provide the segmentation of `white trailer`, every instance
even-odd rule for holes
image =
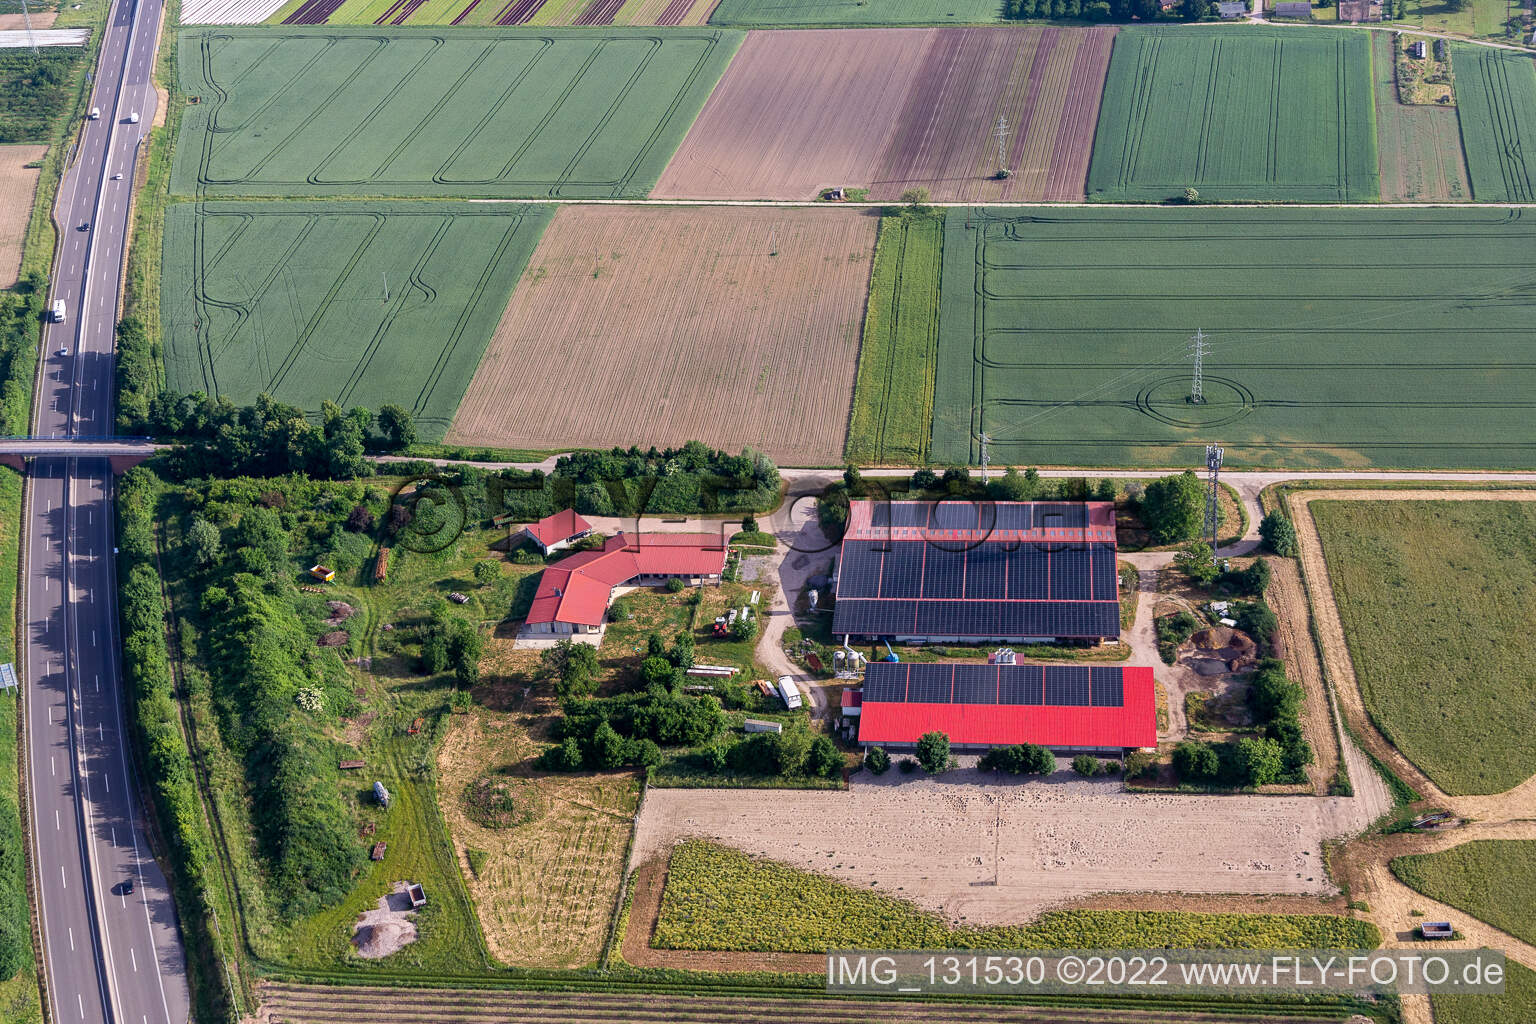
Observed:
[[[791,675],[780,676],[777,682],[778,688],[787,708],[791,710],[799,709],[802,705],[802,697]]]

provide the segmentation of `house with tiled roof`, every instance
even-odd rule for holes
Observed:
[[[614,589],[622,586],[657,586],[675,578],[689,585],[720,583],[728,552],[722,537],[705,533],[649,534],[630,536],[622,533],[607,539],[601,549],[578,552],[544,569],[522,633],[537,636],[601,633]]]
[[[523,532],[545,555],[568,548],[576,542],[588,536],[593,531],[590,523],[572,509],[565,509],[524,527]]]

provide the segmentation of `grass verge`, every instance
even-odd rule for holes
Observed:
[[[901,214],[881,219],[877,242],[845,455],[853,464],[927,463],[929,454],[937,356],[939,293],[944,230],[944,216]]]

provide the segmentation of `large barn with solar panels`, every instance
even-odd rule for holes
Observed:
[[[975,749],[1032,742],[1060,753],[1120,756],[1127,750],[1157,746],[1153,669],[1142,667],[1015,664],[911,663],[871,662],[867,668],[859,702],[858,739],[861,744],[900,748],[912,746],[927,732],[944,732],[955,749]]]
[[[838,635],[903,642],[1096,643],[1118,639],[1120,628],[1114,506],[1109,502],[853,502],[838,561],[832,631]]]

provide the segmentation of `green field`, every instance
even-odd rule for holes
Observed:
[[[1536,657],[1536,638],[1527,627],[1536,619],[1536,503],[1450,500],[1367,502],[1325,501],[1311,503],[1354,667],[1368,711],[1384,735],[1448,794],[1485,794],[1506,791],[1536,773],[1536,705],[1529,697],[1530,666]]]
[[[721,0],[709,20],[710,25],[749,27],[940,25],[982,24],[1001,21],[1003,0],[835,0]]]
[[[1242,31],[1196,28],[1122,29],[1115,39],[1087,182],[1087,198],[1114,201],[1163,201],[1183,197],[1186,187],[1196,188],[1203,200],[1372,201],[1378,196],[1376,138],[1370,76],[1370,43],[1365,33],[1330,33],[1244,27]]]
[[[1390,862],[1391,870],[1404,884],[1436,900],[1455,907],[1526,942],[1536,944],[1536,902],[1531,893],[1531,880],[1536,877],[1536,841],[1508,840],[1486,840],[1466,843],[1440,853],[1399,857]]]
[[[839,948],[1083,949],[1088,948],[1376,948],[1382,938],[1371,923],[1330,915],[1282,915],[1078,910],[1046,913],[1030,925],[957,927],[909,902],[694,838],[673,848],[652,945],[658,948],[822,953]]]
[[[167,211],[163,248],[162,309],[168,389],[185,393],[201,391],[245,404],[262,393],[313,412],[326,400],[372,408],[389,402],[413,410],[424,437],[434,441],[442,436],[476,368],[510,294],[552,212],[550,207],[406,201],[390,203],[178,203]]]
[[[186,30],[180,34],[178,70],[182,92],[199,100],[182,114],[171,187],[180,194],[214,196],[642,197],[655,182],[731,57],[741,36],[716,30],[546,29],[534,31],[463,29],[222,28]]]
[[[1536,64],[1530,56],[1473,46],[1454,45],[1451,52],[1463,144],[1474,198],[1481,202],[1536,202]]]
[[[1536,1020],[1536,972],[1510,959],[1506,965],[1506,982],[1505,995],[1498,997],[1467,995],[1435,995],[1430,998],[1436,1024],[1507,1024]]]
[[[944,228],[943,215],[922,217],[892,216],[882,219],[875,253],[846,452],[847,461],[860,465],[927,462],[931,431],[939,321],[939,287]]]
[[[1519,42],[1521,33],[1521,0],[1471,0],[1459,11],[1443,0],[1394,0],[1394,25],[1420,26],[1427,30],[1511,42]],[[1337,17],[1337,6],[1329,17]]]
[[[933,461],[977,462],[976,434],[989,433],[993,462],[1032,465],[1187,465],[1201,463],[1206,443],[1222,442],[1229,463],[1318,467],[1536,466],[1536,364],[1531,360],[1530,299],[1536,264],[1536,218],[1519,211],[1209,208],[1051,210],[1021,214],[951,209],[946,222]],[[1211,337],[1204,368],[1204,405],[1189,404],[1192,368],[1188,340],[1198,327]]]

